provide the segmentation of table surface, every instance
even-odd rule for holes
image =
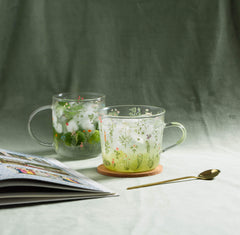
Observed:
[[[161,163],[163,167],[163,172],[157,175],[137,178],[118,178],[101,175],[95,170],[101,162],[101,156],[87,160],[69,161],[63,161],[67,166],[78,171],[118,193],[119,197],[75,201],[2,209],[0,211],[1,235],[12,234],[57,234],[136,234],[238,234],[240,227],[239,221],[240,217],[240,208],[239,157],[236,152],[221,148],[193,148],[184,146],[168,151],[161,156]],[[203,180],[189,180],[127,191],[126,187],[184,176],[197,175],[202,171],[213,168],[221,169],[221,173],[213,180],[209,181]],[[56,154],[52,153],[45,156],[57,158]]]
[[[191,122],[185,121],[188,132],[188,137],[184,143],[163,153],[160,162],[163,167],[162,173],[158,175],[136,178],[118,178],[101,175],[96,170],[98,165],[102,163],[101,154],[96,158],[85,160],[75,160],[61,159],[67,166],[74,169],[118,193],[118,197],[74,201],[13,208],[0,209],[1,235],[30,234],[42,235],[83,234],[89,235],[94,234],[137,235],[141,234],[194,235],[229,235],[238,235],[240,230],[240,165],[239,148],[240,136],[238,132],[237,119],[215,132],[215,126],[209,121],[207,125],[211,130],[210,134],[204,134],[204,127],[199,121]],[[27,125],[22,119],[16,119],[16,124],[12,126],[7,112],[0,126],[1,131],[1,148],[19,152],[34,154],[47,157],[58,158],[56,154],[45,147],[41,147],[28,136],[25,130]],[[197,176],[200,172],[213,168],[220,169],[221,173],[212,181],[194,180],[186,180],[182,182],[167,184],[132,190],[126,190],[127,187],[190,175]],[[174,136],[167,132],[165,146],[173,142]],[[7,122],[9,124],[3,128]]]

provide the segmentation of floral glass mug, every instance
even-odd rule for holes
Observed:
[[[105,95],[91,92],[81,92],[77,93],[62,93],[52,96],[52,105],[43,106],[37,109],[30,115],[28,123],[28,130],[31,137],[36,140],[39,144],[50,147],[54,146],[56,151],[59,155],[79,159],[84,159],[97,156],[101,152],[100,139],[98,125],[98,120],[99,110],[105,107]],[[53,139],[53,143],[48,143],[41,140],[34,133],[32,129],[31,123],[35,115],[41,111],[45,110],[50,108],[52,111]]]
[[[164,123],[165,110],[162,108],[154,106],[138,105],[119,105],[117,106],[112,106],[103,108],[100,113],[99,118],[99,128],[100,134],[103,163],[106,168],[113,171],[122,172],[141,172],[153,170],[159,165],[160,157],[160,153],[165,151],[183,142],[186,137],[186,128],[181,124],[177,122]],[[175,144],[163,149],[162,146],[163,133],[164,129],[169,127],[176,127],[180,129],[182,133],[181,137]]]

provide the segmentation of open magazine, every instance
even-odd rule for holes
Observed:
[[[5,206],[21,204],[47,202],[62,201],[71,200],[97,198],[112,196],[116,196],[116,194],[100,184],[73,170],[68,168],[63,164],[55,159],[53,159],[25,154],[0,149],[0,206]]]

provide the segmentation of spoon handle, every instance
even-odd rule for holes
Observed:
[[[175,181],[186,179],[190,178],[201,179],[202,179],[201,177],[189,176],[185,176],[187,177],[183,177],[167,180],[158,182],[146,184],[135,186],[126,188],[128,189],[126,190],[129,190],[139,188],[151,186],[162,184]]]

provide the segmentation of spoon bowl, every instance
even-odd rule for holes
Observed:
[[[216,169],[209,169],[211,170],[207,170],[199,174],[198,177],[199,177],[204,180],[210,180],[217,176],[220,172],[220,170]]]

